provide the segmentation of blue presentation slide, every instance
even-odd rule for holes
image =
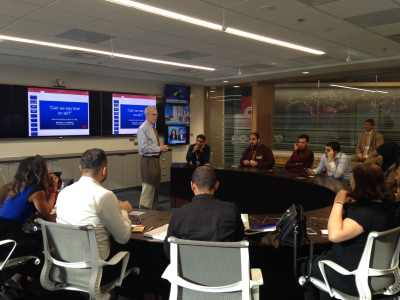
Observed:
[[[87,130],[89,125],[88,114],[88,103],[76,102],[47,101],[46,101],[39,101],[40,117],[40,129],[49,129],[53,130],[64,129],[83,129]]]
[[[121,109],[120,113],[121,113],[120,125],[121,129],[138,129],[140,126],[146,119],[144,111],[147,106],[139,105],[132,105],[122,104],[120,105]]]

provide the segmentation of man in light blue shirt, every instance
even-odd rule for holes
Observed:
[[[158,114],[156,107],[150,106],[145,109],[146,120],[139,128],[137,134],[139,150],[139,154],[142,156],[141,161],[142,194],[140,200],[140,208],[144,209],[157,210],[158,194],[161,178],[160,153],[168,151],[168,145],[160,146],[159,137],[154,125],[157,121]]]
[[[344,153],[340,152],[340,144],[336,142],[328,142],[325,147],[325,155],[321,159],[319,166],[313,170],[309,169],[306,172],[310,175],[320,174],[321,172],[326,171],[328,176],[338,179],[341,178],[350,179],[352,170],[350,160],[348,156]]]

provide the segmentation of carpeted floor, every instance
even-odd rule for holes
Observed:
[[[164,211],[170,211],[172,212],[176,210],[175,208],[171,208],[170,203],[170,184],[169,182],[167,183],[162,183],[160,186],[157,210]],[[139,208],[140,197],[141,193],[141,187],[125,191],[115,192],[116,195],[119,200],[124,201],[129,201],[133,208]]]

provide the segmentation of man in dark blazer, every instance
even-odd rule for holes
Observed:
[[[180,128],[180,132],[178,136],[178,140],[180,141],[184,141],[186,140],[186,136],[183,132],[183,128]]]
[[[210,155],[211,151],[210,146],[205,143],[206,138],[203,134],[199,134],[196,139],[196,143],[189,146],[189,147],[186,158],[187,163],[190,163],[194,165],[209,165]]]
[[[384,143],[384,139],[383,135],[378,132],[374,130],[375,123],[373,119],[368,119],[364,122],[364,126],[365,132],[360,133],[358,138],[358,142],[356,148],[356,155],[349,158],[352,163],[375,162],[378,156],[376,149]]]

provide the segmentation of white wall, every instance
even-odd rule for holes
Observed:
[[[164,85],[170,82],[161,82],[110,76],[99,75],[69,71],[5,65],[0,65],[0,84],[10,84],[47,87],[52,87],[55,83],[55,78],[63,79],[68,89],[77,89],[107,91],[161,95],[164,93]],[[108,151],[137,149],[133,142],[129,141],[129,137],[123,137],[119,138],[97,138],[77,139],[71,138],[60,139],[20,140],[0,140],[0,158],[30,156],[38,154],[45,155],[77,153],[82,153],[87,149],[96,147]],[[194,116],[191,120],[191,136],[191,143],[194,143],[196,135],[204,131],[204,94],[202,86],[192,86],[191,112]],[[173,146],[173,162],[184,162],[188,146]],[[163,137],[160,137],[160,143],[163,143]]]

